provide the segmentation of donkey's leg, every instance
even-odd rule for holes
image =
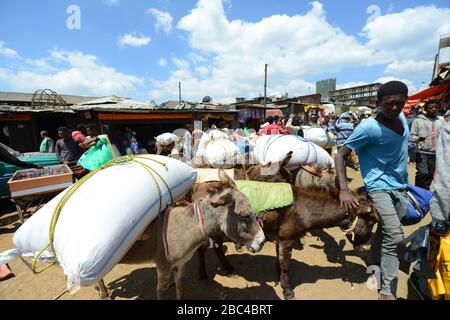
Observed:
[[[280,245],[280,243],[278,237],[277,237],[275,245],[276,245],[276,269],[278,280],[281,276],[280,259],[279,249]]]
[[[279,260],[281,271],[280,279],[281,285],[283,289],[283,295],[286,300],[294,299],[294,293],[291,288],[289,276],[289,265],[292,253],[292,250],[295,244],[293,240],[281,240],[281,250]]]
[[[104,283],[104,281],[102,278],[94,288],[99,292],[99,298],[102,300],[111,300],[111,298],[109,292]]]
[[[168,290],[171,285],[171,268],[169,267],[162,267],[158,266],[157,273],[157,299],[160,300],[164,299],[166,295],[166,291]]]
[[[208,247],[205,245],[203,245],[199,247],[197,251],[198,252],[199,264],[199,280],[205,280],[207,279],[206,268],[206,251]]]
[[[183,277],[185,266],[185,264],[175,270],[174,274],[174,278],[176,287],[176,296],[177,300],[181,300],[183,297],[184,290]]]
[[[222,267],[226,270],[227,274],[228,275],[233,274],[235,270],[226,257],[224,252],[223,249],[224,236],[220,236],[216,241],[217,247],[214,247],[214,249]]]

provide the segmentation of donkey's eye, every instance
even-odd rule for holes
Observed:
[[[247,221],[251,220],[252,216],[253,215],[248,215],[244,216],[240,215],[239,217],[241,217],[239,218],[245,221]]]

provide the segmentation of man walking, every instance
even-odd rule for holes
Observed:
[[[436,159],[436,144],[437,136],[442,126],[442,121],[437,118],[439,106],[439,101],[430,100],[425,105],[425,114],[420,114],[414,121],[411,128],[411,138],[417,143],[416,162],[416,170],[415,185],[424,189],[429,190],[434,176]]]
[[[56,156],[61,162],[69,165],[73,165],[77,162],[81,155],[81,153],[77,143],[73,139],[67,127],[59,127],[58,130],[58,134],[60,138],[56,143],[55,150]]]
[[[400,218],[406,215],[407,203],[406,189],[408,182],[407,160],[408,150],[408,138],[409,132],[406,119],[402,111],[408,96],[408,88],[404,83],[397,81],[392,81],[385,84],[377,91],[377,104],[379,111],[376,115],[359,124],[338,152],[335,161],[340,190],[340,197],[341,205],[347,212],[357,207],[358,203],[356,197],[349,191],[346,178],[345,161],[352,151],[358,152],[360,165],[365,187],[380,216],[380,220],[377,231],[372,243],[372,254],[380,252],[379,247],[381,243],[381,261],[373,261],[380,264],[381,274],[381,289],[379,295],[379,300],[395,300],[396,295],[399,267],[399,246],[404,239],[404,233]]]

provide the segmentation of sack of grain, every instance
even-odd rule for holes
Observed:
[[[196,181],[197,174],[194,169],[180,161],[166,157],[153,155],[135,156],[130,162],[124,158],[113,160],[114,164],[93,173],[62,192],[34,214],[18,229],[13,238],[16,248],[0,255],[0,262],[4,263],[18,255],[35,258],[40,251],[47,247],[39,257],[40,261],[59,263],[67,277],[68,289],[93,285],[101,279],[118,263],[147,227],[170,202],[184,196]],[[54,231],[50,231],[52,218],[58,207],[62,209],[54,227]],[[50,242],[50,234],[54,235],[53,245],[56,255],[47,246]],[[67,201],[61,208],[62,201],[69,194]]]
[[[170,145],[176,141],[177,137],[175,134],[169,133],[163,133],[155,138],[158,143],[164,146]]]
[[[332,148],[336,143],[335,137],[321,128],[309,128],[311,129],[304,130],[304,138],[309,141],[314,143],[319,146],[326,149]]]
[[[292,157],[287,166],[288,169],[296,168],[301,165],[309,164],[310,165],[315,165],[319,167],[334,167],[334,162],[330,155],[322,148],[315,144],[301,137],[294,135],[269,135],[265,136],[261,136],[257,141],[254,151],[255,156],[259,164],[275,163],[281,161],[291,150],[293,153]]]
[[[206,161],[211,167],[216,168],[230,168],[234,166],[237,160],[237,156],[240,154],[238,147],[234,143],[229,140],[225,139],[214,139],[209,142],[204,149],[203,156]]]

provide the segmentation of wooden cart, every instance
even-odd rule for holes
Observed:
[[[35,169],[18,170],[11,178],[8,182],[8,184],[11,194],[11,200],[15,205],[22,224],[24,221],[24,214],[27,213],[33,214],[43,205],[44,199],[53,197],[65,189],[73,184],[73,173],[69,167],[65,164],[44,167],[44,172],[49,171],[58,172],[56,173],[47,174],[37,177],[25,177],[39,170]],[[37,207],[31,212],[28,211],[33,204],[37,204]]]

